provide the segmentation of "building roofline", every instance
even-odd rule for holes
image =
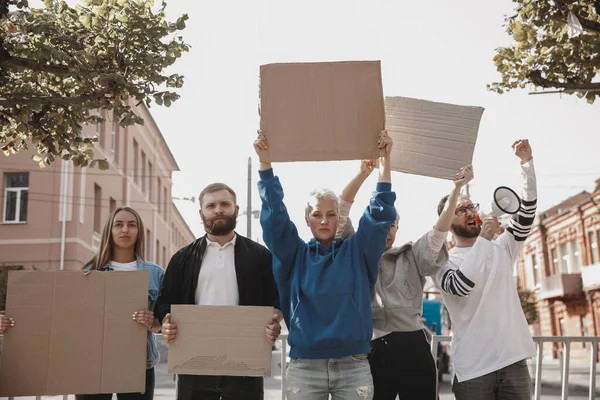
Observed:
[[[176,214],[181,220],[185,226],[188,231],[195,240],[196,238],[196,236],[191,229],[182,215],[177,206],[175,202],[172,202],[173,206],[173,209]]]
[[[142,102],[137,106],[142,108],[146,113],[148,118],[144,117],[144,123],[146,124],[147,118],[152,123],[157,132],[159,137],[164,145],[167,154],[170,160],[175,167],[173,171],[180,171],[180,168],[175,158],[160,129],[148,107]]]

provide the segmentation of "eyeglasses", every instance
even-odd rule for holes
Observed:
[[[479,205],[480,204],[476,203],[470,205],[466,207],[460,207],[455,210],[455,215],[459,217],[463,216],[468,211],[472,213],[477,213],[479,209]]]

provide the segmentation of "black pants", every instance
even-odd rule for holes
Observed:
[[[182,375],[178,375],[177,400],[263,400],[264,396],[263,382],[263,378],[259,377],[208,376]]]
[[[424,332],[420,330],[412,332],[395,332],[372,341],[369,359],[374,385],[374,395],[373,400],[394,400],[398,395],[400,400],[436,400],[438,388],[437,383],[437,368]]]
[[[154,368],[146,369],[145,393],[117,393],[118,400],[153,400],[155,381],[155,373]],[[89,395],[75,395],[75,400],[110,400],[114,394],[91,394]]]

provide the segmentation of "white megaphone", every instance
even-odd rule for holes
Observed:
[[[521,200],[515,191],[505,186],[501,186],[495,189],[492,202],[488,209],[478,214],[477,223],[481,225],[484,218],[493,217],[499,218],[507,214],[511,215],[517,213],[521,206]]]

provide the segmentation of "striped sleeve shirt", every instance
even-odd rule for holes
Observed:
[[[495,239],[496,243],[507,251],[512,262],[507,264],[505,268],[512,268],[517,255],[523,246],[525,240],[531,230],[535,216],[537,203],[536,180],[533,159],[521,165],[522,172],[523,188],[521,194],[521,206],[518,212],[512,216],[506,228],[506,232]],[[436,285],[443,291],[456,296],[463,297],[468,296],[475,286],[478,272],[485,264],[489,251],[471,251],[469,256],[465,260],[460,267],[454,265],[449,260],[435,277]],[[476,241],[474,248],[479,245]]]

